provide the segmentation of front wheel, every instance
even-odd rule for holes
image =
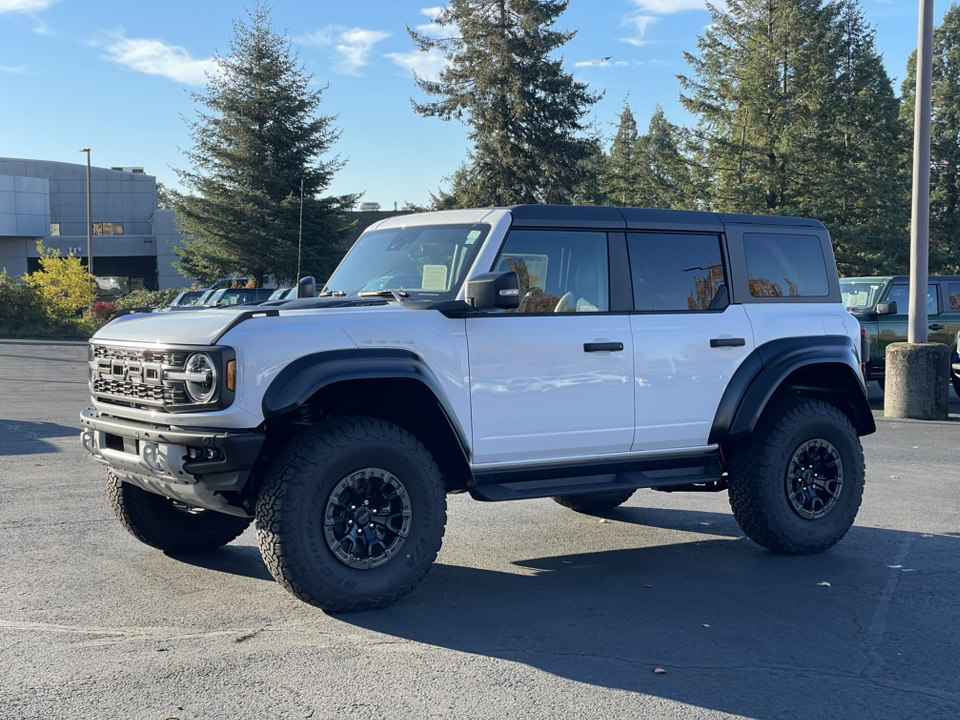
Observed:
[[[809,554],[823,551],[837,543],[853,523],[862,499],[865,471],[862,448],[855,430],[847,417],[834,405],[808,398],[787,398],[774,402],[764,411],[752,436],[728,450],[729,500],[736,519],[746,535],[762,546],[778,552],[794,554]]]
[[[441,546],[446,518],[446,497],[443,479],[430,453],[412,434],[391,423],[371,418],[344,417],[305,430],[284,447],[267,472],[255,511],[258,540],[264,561],[274,578],[297,598],[328,611],[347,612],[386,606],[410,592],[428,572]]]
[[[251,524],[253,518],[244,518],[186,505],[149,492],[122,480],[108,471],[107,492],[112,508],[123,526],[135,537],[145,544],[172,554],[209,551],[225,545],[235,539]]]

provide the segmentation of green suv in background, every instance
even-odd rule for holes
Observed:
[[[841,295],[844,305],[860,322],[864,348],[863,353],[865,380],[877,380],[883,388],[885,373],[885,350],[890,343],[908,341],[909,276],[888,276],[840,278]],[[953,349],[952,358],[957,354],[957,335],[960,330],[960,276],[930,276],[928,280],[927,304],[928,326],[928,341],[945,344]],[[950,378],[955,391],[960,397],[960,379],[951,367]]]

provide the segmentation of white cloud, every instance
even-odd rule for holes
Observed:
[[[45,10],[57,0],[0,0],[0,14],[7,13],[18,13],[31,14]]]
[[[388,53],[386,57],[405,69],[413,71],[421,78],[432,81],[438,80],[440,72],[445,68],[446,60],[439,50],[433,49],[428,52],[413,51],[406,53]]]
[[[21,74],[25,72],[26,68],[22,66],[0,66],[0,72],[3,72],[13,74]]]
[[[366,66],[375,45],[389,37],[389,33],[359,28],[346,28],[335,26],[328,26],[295,40],[301,44],[319,47],[333,47],[340,57],[337,69],[341,73],[354,75],[359,74],[359,68]]]
[[[360,68],[368,64],[367,60],[375,44],[389,37],[388,33],[358,29],[354,29],[343,33],[341,37],[342,43],[337,45],[335,49],[343,56],[343,63],[350,71],[355,72]]]
[[[442,7],[422,8],[419,13],[431,19],[431,23],[416,26],[416,31],[429,37],[440,39],[456,37],[459,31],[457,27],[452,25],[444,26],[439,25],[433,21],[442,10]]]
[[[201,59],[192,58],[186,48],[167,44],[160,40],[132,38],[126,38],[122,30],[108,35],[109,40],[93,44],[103,47],[109,60],[138,72],[165,77],[191,86],[201,86],[206,83],[208,74],[216,73],[216,65],[213,58]]]
[[[656,17],[634,13],[623,18],[621,24],[633,28],[633,36],[618,39],[636,46],[646,45],[649,41],[643,39],[648,29],[659,20]]]
[[[650,12],[663,15],[670,14],[692,10],[706,10],[706,0],[632,0],[633,4],[642,12]]]

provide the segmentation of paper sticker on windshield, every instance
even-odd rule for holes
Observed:
[[[444,265],[426,265],[423,267],[422,280],[422,291],[442,291],[446,290],[447,267]]]
[[[468,233],[467,238],[464,244],[473,244],[480,236],[482,232],[475,230]]]

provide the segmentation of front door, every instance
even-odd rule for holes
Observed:
[[[630,451],[634,433],[633,344],[628,315],[609,313],[609,268],[606,232],[547,230],[515,230],[508,237],[494,270],[516,270],[521,280],[521,306],[515,311],[468,317],[466,321],[472,407],[474,464],[479,465],[515,465],[527,461],[548,462],[607,456]]]

